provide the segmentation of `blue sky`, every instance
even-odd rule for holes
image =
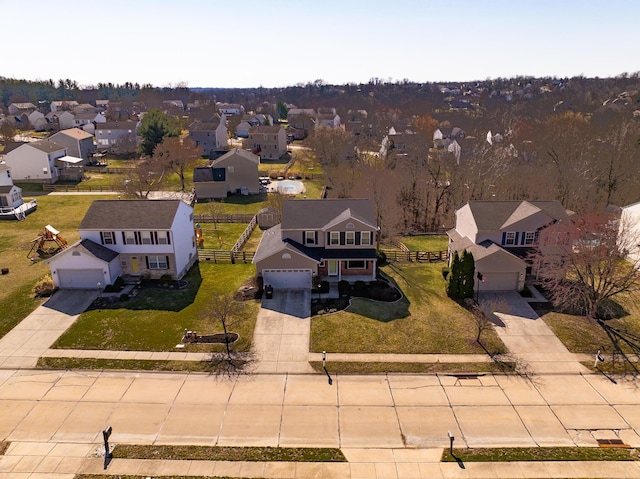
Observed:
[[[320,0],[236,0],[109,0],[102,2],[23,0],[0,0],[0,30],[6,43],[0,67],[0,76],[31,79],[72,78],[84,86],[104,82],[122,83],[128,81],[162,86],[184,82],[193,87],[267,87],[292,85],[322,79],[329,83],[366,82],[371,78],[418,81],[466,81],[520,75],[547,76],[610,76],[640,70],[640,1],[634,0],[555,0],[518,1],[494,0],[423,1],[411,0]]]

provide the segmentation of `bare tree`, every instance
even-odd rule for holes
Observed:
[[[229,371],[243,368],[246,364],[246,360],[239,356],[233,354],[231,341],[229,339],[229,330],[245,321],[247,316],[247,308],[245,304],[234,299],[233,295],[228,294],[214,294],[202,314],[219,323],[223,328],[225,339],[225,346],[226,354],[223,360],[227,365]]]
[[[324,166],[336,166],[341,162],[354,156],[355,142],[353,135],[342,128],[334,128],[326,126],[316,126],[307,141],[308,146],[316,153],[316,160]]]
[[[175,173],[179,176],[181,183],[181,191],[185,191],[185,175],[187,171],[192,169],[199,164],[199,162],[202,157],[202,148],[198,147],[190,138],[170,137],[165,137],[162,142],[157,145],[153,152],[153,158],[165,168]]]
[[[14,139],[15,133],[16,135],[16,130],[12,123],[8,120],[0,121],[0,139],[5,145]]]
[[[555,224],[542,232],[537,251],[533,256],[534,274],[537,274],[544,288],[549,292],[554,303],[592,319],[606,319],[612,317],[618,308],[613,300],[623,296],[627,300],[640,290],[640,260],[636,259],[625,260],[625,256],[636,248],[639,240],[632,224],[624,224],[625,218],[619,220],[606,215],[588,215],[579,218],[570,225]]]
[[[164,180],[165,168],[152,158],[141,162],[136,168],[132,168],[126,175],[122,188],[123,192],[128,195],[134,196],[140,199],[147,199],[151,191],[157,190]]]

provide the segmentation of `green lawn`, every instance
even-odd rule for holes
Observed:
[[[382,268],[398,285],[406,296],[397,303],[381,303],[357,298],[347,310],[335,314],[313,317],[311,327],[311,350],[315,352],[368,353],[445,353],[452,354],[485,353],[484,349],[475,342],[476,327],[473,315],[445,295],[445,284],[441,272],[441,264],[402,263],[389,265]],[[504,346],[494,331],[487,331],[482,341],[491,353],[505,352]]]
[[[203,312],[213,294],[234,292],[249,278],[254,275],[255,267],[249,264],[201,264],[192,269],[185,278],[190,284],[189,290],[181,291],[153,290],[142,290],[138,297],[122,304],[121,309],[106,309],[86,311],[59,339],[53,347],[59,348],[160,351],[175,351],[175,345],[180,342],[185,329],[197,331],[201,334],[209,334],[223,331],[221,325],[210,318],[203,316]],[[233,348],[238,351],[246,351],[250,349],[259,302],[252,300],[246,302],[248,310],[247,319],[241,326],[232,329],[241,336]],[[223,345],[188,345],[183,351],[222,351]]]
[[[25,221],[0,221],[0,267],[10,269],[9,274],[0,276],[0,303],[4,304],[5,299],[17,291],[22,291],[22,297],[15,299],[16,303],[23,301],[28,301],[30,294],[29,288],[23,289],[28,285],[33,285],[36,280],[49,273],[49,267],[42,261],[32,262],[26,257],[32,245],[31,241],[49,224],[59,230],[62,237],[72,244],[80,238],[77,228],[89,206],[96,199],[114,199],[113,196],[46,195],[37,197],[38,209],[27,217]]]
[[[454,455],[450,455],[449,448],[443,451],[442,462],[500,462],[523,461],[632,461],[640,459],[636,449],[620,448],[574,447],[526,447],[524,448],[453,448]]]
[[[411,251],[439,251],[447,249],[448,241],[448,236],[404,236],[399,238]]]
[[[200,223],[203,233],[204,243],[203,248],[210,249],[219,249],[230,250],[234,245],[248,225],[243,223],[221,223],[217,224],[211,223]]]

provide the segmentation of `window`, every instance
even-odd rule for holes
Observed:
[[[168,238],[169,232],[159,232],[157,235],[157,244],[169,244]]]
[[[151,240],[151,236],[150,232],[146,231],[142,231],[144,232],[141,232],[141,240],[142,244],[152,244]]]
[[[527,232],[525,233],[524,244],[527,245],[531,245],[535,243],[536,237],[536,232]]]
[[[330,245],[339,245],[340,243],[340,232],[335,231],[331,231],[333,232],[330,232],[330,242],[329,240]]]
[[[355,232],[351,231],[347,231],[345,235],[345,241],[346,245],[354,245],[355,243]]]
[[[365,231],[366,232],[361,232],[361,245],[370,245],[371,243],[371,232]]]
[[[167,258],[166,256],[148,256],[147,259],[148,259],[149,269],[168,269]]]
[[[506,232],[505,237],[504,244],[507,245],[515,245],[515,232]]]
[[[351,230],[355,228],[355,225],[353,223],[349,223],[346,225],[346,229],[347,229]]]
[[[126,268],[127,266],[127,260],[123,258],[121,261],[121,266],[122,268]]]
[[[349,260],[351,261],[347,261],[347,269],[365,269],[366,267],[366,261],[362,260]]]
[[[234,173],[234,166],[228,166],[227,168],[227,172],[230,173]]]
[[[315,231],[305,231],[304,243],[307,244],[315,245],[316,244],[315,235]]]
[[[108,244],[110,245],[115,244],[115,240],[113,232],[107,231],[109,232],[103,232],[101,233],[102,239],[102,244]]]
[[[135,233],[131,231],[128,231],[124,233],[125,237],[125,243],[128,244],[136,244],[135,237]]]

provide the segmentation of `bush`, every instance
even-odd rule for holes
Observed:
[[[256,276],[256,285],[259,291],[262,291],[264,286],[264,280],[262,276]]]
[[[47,297],[52,295],[55,289],[55,285],[50,275],[47,275],[34,286],[34,292],[36,297]]]
[[[117,292],[121,291],[124,287],[124,281],[121,276],[118,276],[115,281],[113,285],[113,290]]]
[[[112,285],[109,284],[105,286],[102,291],[106,293],[111,292],[117,291],[116,290],[114,285]]]
[[[365,282],[360,280],[359,280],[354,283],[354,289],[353,287],[354,295],[357,296],[366,296],[367,294],[367,286]]]
[[[161,285],[165,286],[169,285],[172,281],[173,279],[171,274],[164,274],[160,277],[159,281]]]
[[[341,296],[348,296],[350,292],[350,287],[349,282],[345,280],[341,280],[338,284],[338,289],[340,297]]]
[[[319,293],[324,294],[329,293],[330,287],[330,283],[327,281],[322,281],[319,288]]]
[[[119,298],[121,302],[124,302],[129,300],[129,295],[126,293],[122,293]]]
[[[381,250],[377,250],[377,265],[380,266],[384,266],[386,263],[387,265],[387,256],[385,252]]]
[[[521,296],[526,298],[530,298],[533,297],[533,294],[531,290],[525,285],[523,289],[520,293]]]

